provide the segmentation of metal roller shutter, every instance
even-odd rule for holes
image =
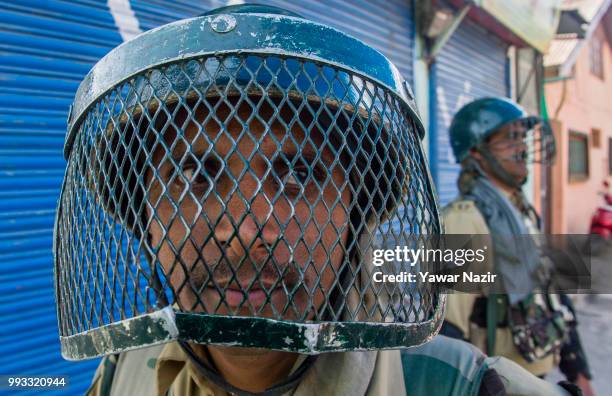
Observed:
[[[91,380],[97,361],[70,363],[60,357],[53,290],[52,231],[56,203],[65,165],[62,154],[67,112],[79,82],[95,62],[122,40],[104,3],[23,0],[18,2],[0,2],[0,256],[0,313],[2,320],[0,331],[0,369],[2,374],[64,375],[69,377],[68,394],[82,394]],[[65,390],[48,394],[67,394]]]
[[[77,363],[65,362],[60,355],[53,293],[52,231],[55,208],[65,164],[62,154],[68,108],[80,81],[93,65],[112,48],[139,32],[176,20],[197,15],[214,7],[227,5],[227,1],[110,0],[106,1],[86,0],[21,0],[17,2],[0,0],[0,261],[0,313],[2,320],[0,331],[0,374],[67,375],[70,379],[70,389],[45,394],[83,394],[90,382],[98,360]],[[311,19],[335,26],[371,44],[387,55],[399,68],[406,79],[412,81],[414,27],[411,2],[399,0],[358,1],[349,2],[340,1],[262,2],[287,8]]]
[[[470,21],[464,21],[446,44],[437,58],[434,71],[435,91],[431,94],[435,101],[435,113],[430,116],[435,118],[432,134],[432,143],[430,148],[434,177],[442,206],[458,196],[456,183],[459,172],[459,166],[455,161],[449,141],[448,131],[453,115],[466,103],[477,98],[487,96],[508,96],[506,51],[508,46],[496,36],[486,31]]]
[[[325,1],[309,0],[297,2],[288,2],[284,0],[260,0],[258,4],[267,4],[284,8],[297,13],[306,18],[335,27],[364,41],[373,46],[384,54],[397,66],[404,77],[410,82],[412,81],[413,49],[415,30],[414,26],[412,1],[398,0],[372,0],[359,0],[345,1],[339,0]],[[170,2],[162,0],[131,0],[131,6],[142,29],[146,30],[184,17],[197,15],[207,11],[212,8],[226,5],[228,3],[239,3],[234,1],[216,1],[212,0],[198,1],[177,0]]]

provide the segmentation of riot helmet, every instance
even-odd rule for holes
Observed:
[[[449,131],[452,150],[458,163],[464,162],[470,156],[470,152],[474,150],[481,154],[495,176],[508,185],[518,188],[525,182],[526,178],[519,182],[502,166],[503,162],[526,164],[531,163],[539,163],[548,164],[555,156],[555,140],[548,123],[536,116],[530,116],[521,106],[506,98],[491,97],[474,100],[462,107],[453,118]]]
[[[386,57],[360,41],[334,29],[269,6],[233,6],[150,30],[114,49],[94,66],[79,87],[71,110],[64,153],[68,162],[56,217],[54,244],[57,309],[63,356],[70,359],[81,359],[172,341],[264,348],[306,353],[410,347],[428,341],[441,326],[444,298],[434,286],[417,282],[409,286],[373,282],[372,251],[404,243],[410,236],[440,234],[440,224],[435,196],[421,144],[424,133],[409,86]]]

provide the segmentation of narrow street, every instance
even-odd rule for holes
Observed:
[[[594,258],[591,264],[595,269],[596,275],[593,280],[594,289],[603,294],[572,296],[577,312],[583,345],[588,357],[593,375],[593,382],[595,394],[599,396],[609,395],[612,388],[612,377],[610,369],[610,362],[612,358],[612,286],[610,282],[612,275],[612,252],[610,251],[598,258]],[[563,379],[562,374],[557,370],[546,379],[555,382]]]

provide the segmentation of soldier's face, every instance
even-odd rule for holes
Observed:
[[[528,147],[526,143],[527,131],[527,127],[521,122],[514,122],[505,125],[490,137],[488,143],[488,147],[491,153],[498,161],[505,171],[514,178],[517,182],[521,183],[525,181],[528,175],[527,160],[527,151]]]
[[[330,145],[319,135],[307,133],[296,123],[289,130],[269,112],[262,111],[256,116],[246,104],[231,115],[227,106],[221,106],[211,119],[202,105],[189,122],[184,111],[174,116],[174,125],[165,130],[163,137],[167,147],[157,146],[154,152],[155,169],[148,169],[146,177],[150,192],[147,202],[150,242],[174,291],[181,310],[188,311],[249,316],[280,317],[287,319],[310,318],[322,307],[336,280],[336,274],[346,255],[350,195],[345,173]]]

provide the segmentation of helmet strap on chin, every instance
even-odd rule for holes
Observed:
[[[487,163],[493,175],[498,179],[508,186],[512,188],[517,190],[521,190],[527,179],[525,178],[519,182],[506,171],[498,160],[485,145],[480,145],[477,149]]]
[[[201,359],[198,356],[189,344],[183,341],[179,341],[179,344],[189,359],[198,374],[207,379],[230,394],[241,396],[280,396],[296,388],[299,384],[306,373],[313,365],[316,360],[316,355],[311,355],[307,357],[297,369],[284,380],[261,392],[251,392],[240,389],[232,385],[225,380],[222,375],[214,365],[213,361],[208,349],[204,348],[207,358],[212,363],[211,367]]]

